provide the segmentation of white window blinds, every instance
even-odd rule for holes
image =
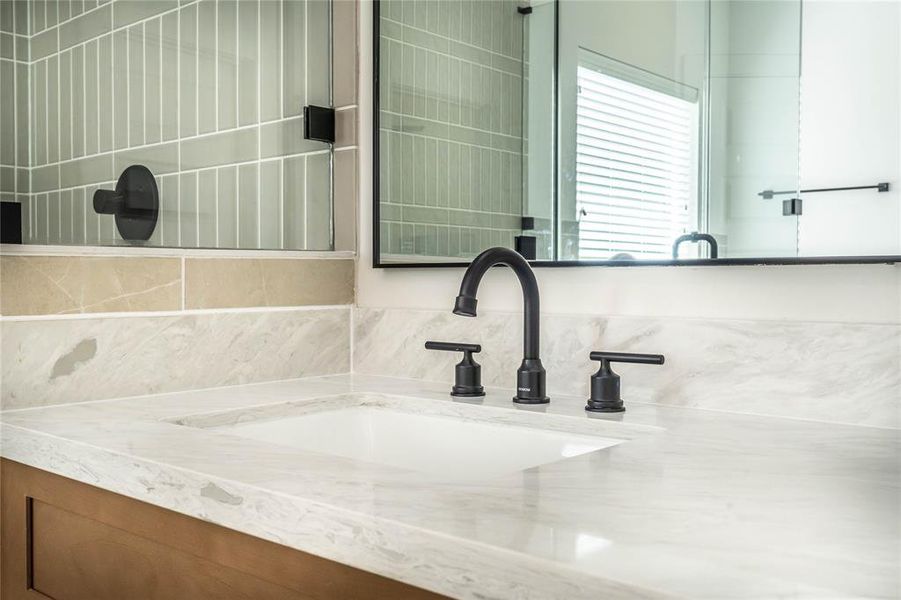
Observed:
[[[675,238],[693,228],[697,173],[697,94],[694,89],[582,50],[578,71],[576,184],[579,219],[579,258],[609,259],[624,252],[635,258],[670,258]]]

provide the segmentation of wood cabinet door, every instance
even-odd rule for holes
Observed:
[[[0,464],[0,600],[298,600],[405,600],[434,599],[443,597],[412,586],[102,490],[4,459]]]

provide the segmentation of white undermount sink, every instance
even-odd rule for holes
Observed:
[[[499,422],[496,411],[479,420],[479,407],[469,407],[466,415],[423,414],[416,404],[400,402],[395,406],[383,406],[357,402],[349,406],[346,399],[331,406],[321,404],[313,411],[291,410],[280,416],[245,414],[229,423],[180,423],[214,429],[219,432],[273,444],[416,471],[435,479],[458,482],[496,477],[517,472],[613,446],[624,440]]]

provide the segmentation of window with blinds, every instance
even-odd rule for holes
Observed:
[[[698,97],[695,89],[583,50],[578,68],[576,187],[579,222],[579,258],[610,259],[625,254],[638,259],[670,259],[674,238],[695,228],[697,183]],[[686,256],[691,249],[686,245],[682,254]]]

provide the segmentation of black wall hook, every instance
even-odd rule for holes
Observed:
[[[154,176],[148,168],[142,165],[131,165],[124,170],[118,180],[115,190],[96,189],[93,196],[93,208],[99,214],[114,214],[118,231],[124,240],[146,241],[151,237],[156,226],[159,214],[159,192]]]
[[[303,107],[304,139],[308,139],[327,143],[334,144],[336,140],[335,117],[335,110],[330,107],[322,107],[310,105]]]

